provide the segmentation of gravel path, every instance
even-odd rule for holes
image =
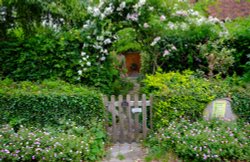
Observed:
[[[105,162],[143,162],[143,160],[146,155],[146,149],[141,147],[141,145],[137,143],[133,143],[129,144],[127,143],[119,144],[121,143],[116,143],[108,149],[108,153],[107,157],[102,161]]]

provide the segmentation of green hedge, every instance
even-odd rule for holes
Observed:
[[[42,126],[49,125],[59,125],[64,120],[70,119],[78,124],[84,125],[88,125],[93,118],[97,120],[103,120],[104,107],[101,96],[98,92],[82,87],[78,86],[74,86],[69,84],[62,81],[45,81],[39,84],[25,81],[24,82],[16,83],[7,79],[0,82],[0,124],[9,123],[13,125],[27,124],[30,125],[38,125]]]

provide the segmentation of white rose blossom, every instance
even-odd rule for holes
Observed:
[[[161,15],[160,20],[162,21],[166,20],[166,17],[163,15]]]
[[[162,37],[156,37],[157,38],[154,38],[153,42],[149,45],[153,46],[159,42],[161,38]]]
[[[105,61],[106,57],[104,56],[103,55],[100,59],[101,61]]]
[[[87,62],[86,64],[87,66],[91,66],[91,62]]]
[[[126,2],[124,0],[119,6],[117,9],[117,11],[122,11],[126,6]]]
[[[93,10],[93,16],[96,17],[100,15],[101,13],[99,9],[100,8],[95,7]]]
[[[163,57],[164,57],[170,54],[170,52],[166,49],[165,51],[164,49]]]
[[[136,13],[132,13],[134,14],[128,14],[126,18],[127,20],[138,21],[138,14]]]
[[[149,28],[149,24],[148,23],[144,23],[143,26],[145,28]]]
[[[82,70],[78,70],[78,74],[81,75],[82,75]]]
[[[85,56],[86,54],[86,53],[82,51],[81,54],[81,56]]]
[[[112,43],[111,39],[108,38],[104,40],[104,44],[106,45]]]

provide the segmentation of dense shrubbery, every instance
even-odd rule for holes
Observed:
[[[2,125],[0,128],[0,161],[66,161],[96,161],[104,156],[104,147],[106,136],[103,127],[101,123],[92,123],[92,128],[88,129],[83,126],[77,126],[74,122],[70,121],[65,121],[62,127],[55,128],[44,128],[42,129],[21,127],[19,131],[15,132],[9,125]]]
[[[236,50],[233,54],[235,61],[234,65],[231,70],[232,71],[236,72],[236,73],[241,75],[245,73],[249,75],[250,75],[250,64],[246,62],[248,62],[250,61],[250,57],[248,56],[250,53],[250,44],[249,46],[250,38],[250,28],[249,30],[250,22],[250,16],[246,18],[239,18],[233,21],[228,22],[225,24],[228,29],[229,33],[229,37],[225,40],[225,45],[226,45],[235,49]],[[250,80],[249,78],[248,82]]]
[[[1,124],[10,122],[14,125],[26,124],[27,125],[42,125],[40,126],[49,125],[60,125],[60,120],[70,119],[78,124],[85,125],[91,124],[91,119],[99,120],[103,120],[104,107],[101,96],[98,92],[85,88],[78,86],[74,86],[69,84],[62,81],[45,81],[39,84],[26,81],[24,82],[17,83],[7,79],[0,82],[0,104]]]
[[[232,79],[223,80],[219,79],[208,80],[203,78],[197,77],[194,72],[189,71],[185,71],[182,73],[177,72],[163,73],[157,73],[154,75],[148,75],[144,81],[145,87],[143,91],[148,94],[154,94],[154,115],[153,113],[155,128],[160,128],[167,125],[171,121],[176,119],[180,117],[185,117],[191,120],[199,119],[202,115],[203,111],[209,102],[217,98],[222,98],[226,97],[231,96],[233,100],[233,104],[232,102],[234,112],[241,118],[245,119],[249,121],[250,103],[249,90],[249,86],[245,86],[244,88],[234,86],[235,83],[232,83]]]
[[[199,78],[193,75],[192,71],[186,71],[182,73],[176,72],[165,73],[161,74],[162,73],[156,73],[156,75],[147,76],[147,77],[144,81],[145,85],[144,92],[154,94],[154,114],[153,114],[156,127],[158,128],[167,125],[170,121],[180,117],[181,116],[189,117],[193,120],[201,117],[203,110],[209,102],[216,98],[217,96],[211,88],[211,84],[208,80]]]
[[[171,122],[167,128],[162,128],[156,133],[149,136],[147,143],[148,147],[151,148],[151,154],[160,156],[168,153],[166,152],[172,152],[180,158],[186,161],[215,161],[240,160],[250,160],[250,144],[249,146],[250,127],[249,123],[239,124],[230,122],[216,121],[201,121],[192,123],[192,122],[183,119],[177,122]]]

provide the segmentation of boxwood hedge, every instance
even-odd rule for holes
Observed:
[[[92,120],[103,120],[104,106],[102,102],[101,94],[96,91],[86,88],[79,86],[69,84],[62,81],[50,81],[46,80],[41,83],[34,83],[26,81],[17,83],[8,79],[0,81],[0,124],[9,123],[15,125],[21,124],[41,126],[54,126],[59,125],[64,121],[69,119],[73,121],[77,124],[84,125],[88,126]]]

